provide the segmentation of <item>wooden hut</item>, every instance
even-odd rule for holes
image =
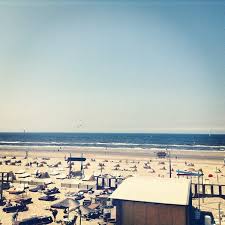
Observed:
[[[146,177],[134,177],[126,179],[114,192],[110,197],[113,201],[116,206],[116,215],[117,225],[186,225],[190,225],[191,219],[191,185],[190,180],[184,179],[162,178],[153,178],[144,176]]]

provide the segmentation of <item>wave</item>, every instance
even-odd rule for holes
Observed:
[[[175,146],[173,147],[180,146],[184,146],[206,147],[225,147],[225,145],[211,145],[187,144],[167,144],[149,143],[139,143],[117,142],[52,142],[54,141],[49,142],[39,141],[40,142],[22,141],[0,141],[0,145],[3,144],[22,144],[43,145],[47,144],[52,145],[56,144],[57,145],[109,145],[109,146],[113,145],[117,146],[118,145],[127,145],[134,146],[138,145],[147,146],[151,145],[152,146],[161,146],[159,145],[166,146]]]
[[[60,148],[67,147],[91,147],[112,148],[131,148],[136,149],[134,148],[149,149],[172,149],[199,150],[225,150],[225,146],[221,145],[208,145],[180,144],[167,144],[145,143],[129,143],[107,142],[89,142],[91,143],[85,142],[53,142],[55,141],[47,142],[33,142],[27,141],[29,142],[17,141],[0,141],[0,146],[5,147],[26,147],[24,146],[31,147],[47,147],[45,148],[52,147]]]

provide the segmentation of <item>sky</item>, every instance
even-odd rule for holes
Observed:
[[[225,26],[224,1],[92,1],[41,1],[6,1],[2,0],[0,4],[0,123],[0,131],[21,131],[26,130],[32,132],[159,132],[225,133]]]

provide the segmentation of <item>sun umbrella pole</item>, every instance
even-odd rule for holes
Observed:
[[[71,178],[71,174],[72,168],[71,160],[69,160],[69,178]],[[71,152],[70,154],[70,159],[71,157]]]
[[[200,211],[200,183],[199,174],[199,170],[198,173],[198,207]]]
[[[81,176],[82,180],[84,176],[83,164],[83,161],[81,159]],[[81,157],[83,160],[83,154],[82,152]]]
[[[81,225],[82,221],[81,216],[81,211],[79,207],[80,220],[80,225]]]

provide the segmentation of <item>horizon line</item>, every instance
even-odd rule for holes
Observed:
[[[208,132],[204,131],[195,132],[193,131],[31,131],[24,130],[20,131],[0,131],[0,135],[2,133],[56,133],[61,134],[59,133],[84,134],[191,134],[208,135],[225,135],[225,131],[216,131],[212,132],[212,130]]]

